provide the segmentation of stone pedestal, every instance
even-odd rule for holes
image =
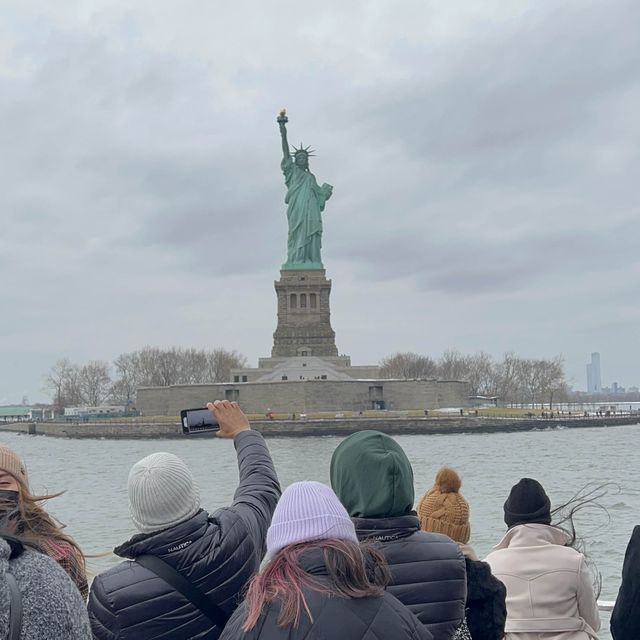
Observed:
[[[326,279],[324,269],[292,270],[282,269],[280,279],[274,283],[278,301],[278,322],[274,337],[274,342],[271,357],[313,356],[326,357],[337,356],[338,352],[335,342],[335,334],[330,325],[330,302],[331,280]]]

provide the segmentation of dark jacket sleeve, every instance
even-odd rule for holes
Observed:
[[[625,554],[622,572],[622,581],[614,609],[612,613],[610,624],[611,633],[614,640],[637,640],[640,636],[640,526],[635,526]]]
[[[502,582],[492,575],[490,567],[487,563],[466,558],[467,578],[468,589],[467,594],[467,609],[466,614],[468,627],[473,638],[482,638],[486,640],[502,640],[507,616],[506,605],[506,588]]]
[[[240,516],[247,526],[255,547],[264,553],[266,533],[270,523],[277,502],[281,494],[280,486],[270,453],[262,435],[255,431],[245,431],[236,436],[234,443],[237,452],[239,471],[239,486],[235,493],[231,508]]]
[[[93,638],[97,640],[116,640],[119,636],[118,624],[109,602],[109,599],[104,589],[101,577],[97,576],[93,581],[89,595],[88,608],[89,617]]]

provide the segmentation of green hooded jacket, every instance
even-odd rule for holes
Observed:
[[[332,487],[351,517],[364,518],[374,518],[395,517],[412,513],[414,503],[414,483],[411,465],[405,453],[393,438],[381,432],[375,431],[361,431],[346,438],[335,450],[332,457],[330,471]]]

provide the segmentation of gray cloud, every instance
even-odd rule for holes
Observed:
[[[640,269],[635,232],[638,216],[640,53],[636,32],[640,8],[632,1],[594,2],[465,3],[456,7],[409,1],[400,8],[381,2],[330,2],[300,12],[297,2],[282,2],[277,11],[256,2],[247,6],[195,4],[194,12],[160,0],[151,8],[118,2],[79,11],[37,3],[10,2],[0,32],[0,177],[0,265],[5,303],[13,310],[1,319],[0,358],[13,364],[0,374],[0,398],[40,397],[40,375],[57,357],[108,358],[146,344],[219,344],[242,350],[252,359],[268,353],[276,316],[272,283],[285,256],[286,226],[275,111],[289,106],[291,141],[311,144],[319,151],[311,169],[336,188],[325,215],[324,261],[333,283],[333,321],[341,348],[361,364],[401,348],[436,353],[448,347],[566,355],[570,374],[580,383],[586,354],[600,348],[613,378],[636,385],[637,299]]]

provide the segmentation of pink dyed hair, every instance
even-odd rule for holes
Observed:
[[[327,595],[348,598],[380,597],[391,577],[383,554],[372,546],[339,539],[322,539],[290,545],[281,549],[261,571],[253,577],[248,586],[245,602],[247,617],[242,629],[247,632],[255,627],[266,605],[276,601],[280,602],[278,625],[283,627],[299,625],[303,609],[312,622],[312,615],[304,596],[304,589],[310,589]],[[301,567],[300,560],[302,555],[313,549],[321,549],[328,572],[329,582],[323,583],[315,579]]]

